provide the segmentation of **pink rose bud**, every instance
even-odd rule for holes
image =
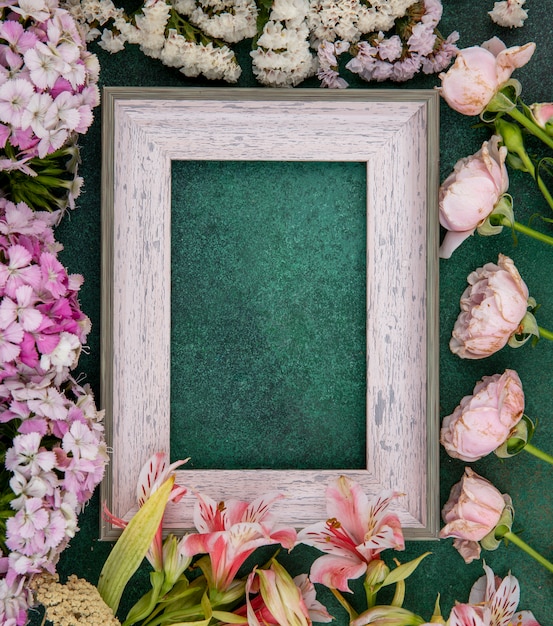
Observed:
[[[553,103],[535,103],[529,107],[531,111],[533,118],[537,125],[544,129],[548,130],[548,124],[549,126],[549,131],[553,125]]]
[[[475,461],[494,451],[508,439],[513,429],[521,419],[524,411],[524,395],[520,378],[514,370],[507,369],[502,375],[498,374],[483,378],[475,387],[472,396],[465,396],[452,414],[443,419],[440,441],[450,456],[469,462]]]
[[[448,500],[442,509],[442,518],[446,524],[441,530],[439,534],[441,538],[455,537],[454,546],[468,563],[480,556],[480,546],[478,542],[488,535],[498,524],[506,506],[510,506],[511,501],[509,496],[501,493],[488,481],[474,472],[471,468],[465,467],[465,474],[459,483],[453,486]]]
[[[512,335],[520,331],[520,325],[526,314],[528,303],[528,289],[511,259],[500,253],[497,264],[489,263],[471,273],[467,279],[469,285],[462,295],[460,300],[461,312],[456,320],[449,345],[452,352],[463,358],[474,359],[486,357],[498,351],[506,345]]]
[[[535,49],[535,43],[528,43],[523,46],[515,46],[507,49],[504,43],[496,37],[479,46],[475,46],[460,50],[452,67],[445,73],[438,75],[442,82],[439,92],[449,105],[455,110],[466,115],[478,115],[485,109],[504,83],[508,80],[515,69],[523,66],[529,61]]]
[[[492,212],[502,196],[508,190],[509,182],[505,161],[508,152],[506,147],[499,148],[500,136],[495,134],[489,141],[485,141],[478,152],[457,162],[452,173],[444,181],[439,192],[439,221],[448,231],[440,249],[440,257],[449,258],[454,250],[481,225]]]

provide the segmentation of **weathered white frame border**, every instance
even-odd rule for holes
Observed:
[[[275,488],[288,496],[274,507],[281,521],[300,527],[326,518],[324,491],[329,479],[344,473],[361,483],[368,495],[390,488],[405,493],[395,506],[409,539],[436,538],[439,525],[438,438],[438,224],[437,215],[439,106],[436,92],[407,90],[317,90],[126,88],[110,87],[103,93],[102,236],[102,403],[106,411],[106,433],[113,454],[100,495],[114,514],[128,519],[135,510],[136,479],[143,462],[154,452],[170,449],[170,295],[171,160],[355,161],[367,163],[367,466],[365,470],[206,470],[177,471],[177,481],[220,499],[250,499]],[[170,506],[164,525],[174,533],[192,528],[192,495]],[[115,539],[120,531],[102,521],[100,539]]]

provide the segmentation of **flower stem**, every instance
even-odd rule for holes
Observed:
[[[537,240],[548,244],[553,246],[553,237],[543,234],[536,230],[522,224],[516,221],[512,222],[507,218],[503,218],[500,222],[502,226],[508,227],[512,227],[516,231],[531,237]]]
[[[523,126],[532,134],[538,138],[548,146],[553,149],[553,138],[552,138],[536,124],[517,109],[513,108],[507,114],[517,121]]]
[[[520,158],[526,168],[528,172],[536,182],[542,194],[549,205],[552,210],[553,208],[553,197],[550,192],[543,180],[539,175],[535,167],[530,158],[524,149],[523,149],[516,152],[516,153]]]
[[[351,621],[355,619],[359,615],[355,611],[343,596],[338,590],[334,588],[329,588],[335,597],[341,605],[347,612]]]
[[[553,456],[550,455],[537,448],[528,442],[523,449],[538,458],[553,465]]]
[[[540,338],[544,338],[553,341],[553,332],[550,331],[542,327],[538,327],[539,333]]]
[[[553,564],[532,548],[521,539],[516,534],[509,530],[503,537],[519,547],[537,561],[548,570],[553,573]]]

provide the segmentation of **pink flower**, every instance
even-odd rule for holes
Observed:
[[[500,254],[497,264],[489,263],[471,273],[467,279],[469,285],[460,298],[461,312],[455,324],[450,342],[450,350],[462,358],[475,359],[486,357],[496,352],[506,345],[512,335],[516,334],[526,313],[528,302],[528,289],[511,259]]]
[[[291,626],[311,626],[311,621],[308,610],[301,592],[285,569],[273,560],[269,569],[256,569],[249,575],[246,585],[247,617],[249,626],[280,626],[285,624]],[[252,601],[249,597],[252,592],[260,592]]]
[[[41,277],[40,269],[36,265],[32,265],[32,256],[24,246],[16,244],[7,248],[7,255],[9,260],[8,264],[0,264],[0,288],[4,287],[6,294],[12,298],[16,298],[17,288],[25,284],[31,285],[35,289],[39,286]]]
[[[534,121],[542,128],[546,130],[553,125],[553,103],[534,103],[529,107],[531,111]]]
[[[277,561],[273,560],[269,569],[255,569],[248,578],[246,585],[246,604],[235,610],[234,614],[241,617],[247,617],[250,626],[281,626],[285,624],[292,626],[306,626],[311,625],[313,621],[324,623],[329,622],[333,619],[322,604],[316,600],[316,592],[314,586],[305,574],[299,575],[292,579],[288,573]]]
[[[277,526],[275,521],[269,510],[272,504],[284,496],[276,493],[270,493],[255,500],[251,503],[235,500],[217,502],[209,497],[196,493],[197,500],[194,513],[194,522],[199,534],[192,534],[185,537],[181,547],[184,556],[193,556],[204,552],[210,556],[214,585],[217,591],[226,591],[233,581],[241,565],[258,547],[280,543],[284,548],[292,549],[298,536],[293,528]]]
[[[0,362],[7,363],[14,361],[20,353],[21,349],[20,345],[23,339],[23,331],[21,327],[18,323],[14,322],[3,328],[0,329]]]
[[[42,320],[42,314],[34,306],[37,299],[31,286],[27,285],[22,285],[15,290],[16,302],[7,296],[2,299],[0,306],[0,328],[4,328],[11,322],[18,321],[24,331],[34,331],[39,327]]]
[[[26,80],[19,78],[7,81],[0,88],[0,120],[5,123],[15,126],[20,126],[22,116],[34,91],[33,86]]]
[[[504,43],[496,37],[480,45],[460,50],[453,65],[446,73],[440,74],[442,84],[439,91],[450,107],[462,114],[469,115],[478,115],[484,110],[502,86],[508,80],[515,69],[523,66],[529,61],[535,49],[535,43],[528,43],[523,46],[515,46],[507,49]]]
[[[485,575],[478,579],[472,587],[468,603],[456,604],[453,608],[447,623],[451,626],[540,626],[529,611],[516,612],[520,596],[520,587],[517,579],[511,573],[502,579],[494,574],[490,567],[484,564]]]
[[[143,466],[139,475],[137,486],[137,500],[140,507],[144,505],[147,499],[157,490],[173,475],[175,469],[189,460],[180,460],[168,466],[166,453],[158,452],[150,457]],[[164,559],[163,552],[162,521],[157,530],[146,557],[156,571],[163,571],[163,565]],[[128,523],[112,514],[104,504],[103,517],[112,524],[124,529]],[[173,485],[168,501],[177,502],[188,492],[184,486]]]
[[[498,374],[483,378],[475,387],[472,396],[465,396],[452,414],[443,419],[440,440],[450,456],[469,462],[476,461],[501,446],[509,437],[512,430],[521,419],[524,411],[524,394],[519,376],[514,370],[507,369],[502,375]]]
[[[322,603],[319,602],[316,598],[316,591],[313,583],[306,574],[301,574],[293,578],[295,585],[299,588],[308,611],[309,616],[312,621],[324,623],[332,621],[333,617],[328,612]]]
[[[40,267],[42,275],[43,287],[48,290],[53,297],[57,299],[66,294],[67,290],[67,273],[63,265],[57,259],[54,255],[48,252],[44,252],[40,258]]]
[[[387,548],[404,550],[404,541],[398,517],[387,510],[392,499],[400,494],[389,492],[385,492],[369,501],[359,484],[343,476],[330,483],[326,490],[327,510],[329,517],[326,522],[320,522],[304,529],[298,534],[298,541],[315,547],[327,554],[317,559],[311,567],[310,580],[343,591],[350,591],[348,581],[364,574],[368,564]]]
[[[511,500],[509,496],[501,493],[488,481],[477,474],[467,466],[464,477],[451,490],[449,498],[442,510],[442,518],[446,524],[440,531],[440,538],[454,537],[453,544],[467,563],[480,557],[480,546],[478,542],[492,532],[499,522],[505,507],[511,507]]]
[[[489,141],[485,141],[478,152],[457,162],[452,173],[447,177],[440,188],[439,197],[440,222],[448,231],[440,249],[440,257],[449,258],[454,250],[481,225],[493,211],[502,196],[508,190],[509,182],[505,161],[508,151],[504,145],[499,149],[500,135],[494,135]]]

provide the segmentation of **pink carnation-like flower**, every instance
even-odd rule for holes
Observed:
[[[479,557],[481,549],[478,542],[488,535],[497,525],[506,506],[511,506],[511,500],[509,496],[501,493],[488,481],[474,472],[471,468],[466,467],[464,476],[451,490],[449,498],[442,510],[442,517],[446,524],[440,531],[440,538],[454,537],[453,544],[467,563]]]
[[[18,433],[6,450],[4,463],[13,497],[10,504],[15,514],[7,520],[4,540],[11,553],[0,560],[0,623],[26,624],[27,594],[25,587],[29,576],[44,570],[53,572],[60,553],[77,530],[77,514],[88,500],[102,478],[107,460],[101,413],[97,411],[90,389],[79,386],[68,374],[76,362],[90,328],[90,322],[80,309],[77,295],[83,277],[69,274],[56,257],[61,247],[55,240],[52,228],[59,213],[33,211],[24,203],[15,204],[2,197],[0,201],[0,251],[4,260],[0,267],[0,424],[10,423]]]
[[[25,158],[44,157],[59,149],[76,134],[86,132],[92,121],[92,108],[98,104],[97,99],[81,98],[80,94],[85,90],[96,87],[98,73],[94,55],[86,50],[86,44],[73,18],[67,10],[59,8],[58,1],[47,2],[20,0],[17,4],[10,3],[10,14],[0,21],[0,39],[6,42],[0,45],[0,69],[4,69],[4,78],[0,87],[0,120],[3,124],[0,133],[0,143],[4,148],[7,142],[20,151],[14,162],[20,162]],[[0,159],[0,169],[12,169],[14,159]]]
[[[505,160],[508,152],[506,146],[498,147],[502,137],[495,134],[489,141],[485,141],[478,152],[457,162],[453,171],[441,185],[439,193],[439,221],[448,231],[440,248],[440,257],[449,258],[454,250],[481,225],[492,212],[509,186],[509,180]]]
[[[507,49],[504,43],[496,37],[479,45],[460,50],[453,66],[446,73],[439,75],[442,82],[439,92],[452,109],[466,115],[478,115],[484,110],[502,86],[510,77],[514,70],[523,66],[529,61],[535,49],[535,43],[528,43],[523,46],[515,46]]]
[[[494,451],[506,441],[514,428],[521,419],[524,411],[524,395],[520,379],[516,371],[507,369],[503,374],[484,377],[475,387],[472,395],[464,397],[459,405],[452,414],[444,418],[441,430],[440,441],[450,456],[469,462],[473,462]]]
[[[505,346],[512,335],[516,334],[526,313],[528,304],[528,289],[513,262],[509,257],[500,254],[497,264],[489,263],[471,273],[467,279],[469,285],[460,298],[461,312],[455,324],[450,342],[450,350],[462,358],[475,359],[486,357],[496,352]]]

